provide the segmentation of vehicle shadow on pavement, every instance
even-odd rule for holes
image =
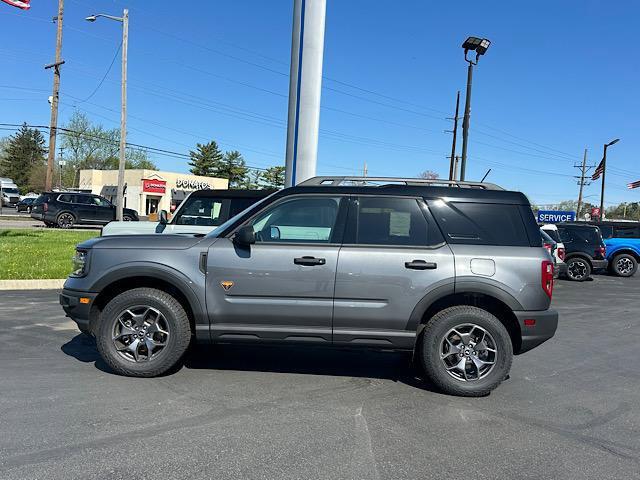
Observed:
[[[195,345],[186,356],[184,368],[191,369],[264,372],[385,379],[433,392],[439,393],[436,387],[424,380],[424,375],[421,368],[413,362],[410,354],[405,352],[381,351],[362,349],[343,349],[323,347],[309,347],[282,345]]]
[[[182,366],[171,370],[166,375],[176,374],[182,367],[189,369],[282,373],[383,379],[401,383],[430,392],[440,393],[433,385],[426,381],[421,368],[412,362],[411,355],[405,352],[383,351],[360,349],[345,349],[280,345],[275,346],[217,345],[193,345],[187,353]],[[68,342],[61,346],[61,350],[67,355],[83,363],[93,363],[95,368],[106,373],[115,374],[99,355],[94,337],[79,333]]]

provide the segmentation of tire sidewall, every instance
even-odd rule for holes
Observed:
[[[632,255],[626,254],[619,254],[614,257],[613,262],[613,270],[616,275],[622,277],[629,277],[633,276],[636,272],[638,267],[638,263],[636,259]],[[618,269],[618,261],[623,258],[629,258],[633,263],[633,267],[630,273],[620,273]]]
[[[423,365],[429,378],[447,393],[470,396],[487,394],[497,386],[507,375],[511,366],[513,355],[513,349],[510,336],[502,323],[494,316],[488,312],[476,307],[470,307],[462,308],[454,307],[442,311],[432,318],[424,331],[421,345]],[[495,340],[498,349],[497,360],[493,370],[485,377],[476,381],[465,382],[454,378],[448,373],[444,364],[440,358],[440,348],[445,334],[452,328],[465,323],[475,324],[487,330]]]
[[[575,257],[567,260],[567,273],[566,275],[569,280],[574,281],[580,282],[584,281],[589,278],[592,270],[589,261],[583,258],[579,257]],[[571,265],[574,263],[584,263],[586,270],[585,276],[577,278],[571,276],[570,271]]]
[[[119,295],[109,302],[100,315],[100,321],[96,339],[98,349],[104,360],[115,370],[120,373],[144,376],[148,374],[153,375],[162,373],[170,368],[178,362],[186,349],[180,348],[181,334],[190,336],[190,332],[183,332],[184,320],[179,319],[180,315],[186,318],[186,314],[181,307],[175,312],[175,304],[166,300],[173,298],[158,291],[162,295],[154,295],[151,289],[135,289]],[[166,318],[169,329],[169,336],[168,343],[158,355],[149,361],[134,362],[123,358],[117,350],[112,339],[113,327],[119,316],[124,310],[138,305],[149,306],[158,309]]]

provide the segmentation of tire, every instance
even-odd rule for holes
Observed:
[[[75,217],[72,213],[68,212],[61,212],[56,218],[56,225],[60,228],[67,229],[72,228],[76,221]]]
[[[574,281],[581,282],[586,280],[590,277],[591,273],[591,266],[590,262],[586,259],[581,257],[573,257],[567,261],[567,270],[566,275],[569,280]]]
[[[191,341],[192,333],[188,317],[182,305],[170,294],[153,288],[136,288],[122,293],[112,299],[102,311],[96,334],[97,348],[103,360],[116,372],[122,375],[137,377],[153,377],[161,375],[178,366]],[[131,328],[126,327],[127,319],[131,320]],[[147,327],[135,330],[135,324]],[[150,351],[146,345],[152,345]]]
[[[636,272],[638,268],[638,262],[634,256],[626,253],[622,253],[615,256],[610,264],[610,268],[611,272],[618,276],[623,277],[629,277],[633,276]]]
[[[513,360],[513,349],[511,339],[505,327],[494,315],[478,307],[462,305],[447,308],[439,312],[428,321],[422,333],[418,354],[427,377],[444,393],[452,395],[470,397],[485,396],[497,387],[508,375]],[[474,355],[474,348],[484,342],[484,346],[495,351],[484,350],[478,355]],[[465,349],[459,353],[453,348],[459,344]],[[457,367],[464,361],[464,373]],[[476,361],[482,365],[478,367]]]

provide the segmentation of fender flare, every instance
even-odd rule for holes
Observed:
[[[417,303],[412,312],[408,323],[405,330],[413,331],[417,331],[424,315],[433,304],[441,299],[454,294],[480,294],[495,298],[503,303],[513,311],[519,311],[524,310],[523,306],[508,292],[497,286],[483,281],[465,280],[455,282],[453,281],[439,286],[431,290]]]
[[[196,330],[198,330],[198,325],[206,325],[207,330],[209,327],[208,317],[196,293],[190,286],[193,282],[185,275],[181,272],[172,268],[159,264],[150,264],[147,262],[130,262],[132,263],[122,264],[117,266],[101,276],[96,282],[91,285],[90,291],[95,292],[101,292],[107,287],[115,282],[129,278],[138,277],[147,277],[160,279],[170,284],[180,291],[187,300],[194,316]]]

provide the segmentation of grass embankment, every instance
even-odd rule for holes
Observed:
[[[28,229],[1,229],[0,234],[0,280],[13,279],[60,279],[68,276],[72,268],[71,260],[74,253],[76,244],[99,235],[97,231],[34,230]]]

